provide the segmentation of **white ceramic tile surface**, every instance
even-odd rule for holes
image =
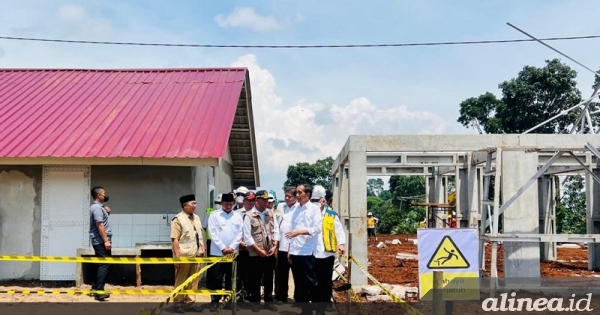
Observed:
[[[132,214],[132,224],[135,225],[146,225],[146,218],[147,214]]]

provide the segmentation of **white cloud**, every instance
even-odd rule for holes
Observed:
[[[444,133],[449,124],[445,119],[431,112],[415,110],[405,105],[398,105],[387,108],[380,108],[365,97],[356,98],[343,105],[330,105],[303,99],[292,102],[285,101],[277,95],[275,78],[267,69],[261,68],[255,55],[247,54],[232,63],[232,67],[248,67],[250,74],[257,141],[261,174],[267,174],[280,177],[281,184],[285,179],[285,172],[289,166],[301,161],[312,162],[331,155],[335,158],[351,134],[387,134]]]
[[[86,16],[84,8],[80,6],[68,4],[67,4],[60,6],[57,11],[57,15],[61,20],[68,21],[72,21],[79,22],[85,19]]]
[[[248,28],[260,32],[266,32],[281,29],[286,23],[277,21],[276,17],[270,16],[263,16],[257,13],[253,8],[247,7],[236,7],[230,14],[226,16],[222,14],[215,16],[215,20],[218,25],[223,28]],[[302,19],[298,15],[297,20]]]
[[[113,32],[112,23],[104,17],[98,15],[88,14],[83,6],[68,4],[64,4],[57,9],[56,14],[58,21],[64,24],[68,27],[71,32],[73,32],[78,39],[91,40],[108,39],[112,38]]]

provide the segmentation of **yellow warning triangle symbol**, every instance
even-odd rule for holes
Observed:
[[[444,236],[428,263],[427,267],[430,269],[460,269],[469,268],[470,264],[464,256],[458,247],[454,242],[449,236]]]

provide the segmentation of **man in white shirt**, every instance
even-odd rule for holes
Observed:
[[[323,307],[326,312],[333,312],[332,299],[333,284],[332,279],[333,269],[336,252],[339,252],[342,256],[345,251],[346,238],[344,230],[338,215],[329,205],[327,201],[331,199],[332,195],[331,192],[326,192],[322,186],[318,193],[316,187],[311,201],[320,207],[323,220],[323,229],[319,236],[317,248],[315,255],[315,269],[318,285],[318,296]]]
[[[208,227],[212,241],[210,256],[214,256],[219,257],[228,255],[233,253],[237,253],[239,249],[239,245],[242,240],[243,228],[243,223],[242,216],[238,213],[232,210],[234,205],[235,199],[232,193],[222,194],[221,203],[221,208],[211,213],[208,220]],[[208,289],[213,290],[223,290],[223,280],[225,280],[225,290],[231,290],[232,286],[232,263],[217,263],[208,270],[208,277],[211,279],[208,282]],[[225,298],[225,296],[215,295],[211,295],[210,311],[215,312],[218,308],[221,297]],[[231,308],[231,300],[226,307]]]
[[[264,295],[265,309],[273,311],[277,311],[277,307],[273,304],[273,273],[276,261],[275,256],[280,236],[278,226],[275,222],[274,213],[266,208],[269,198],[267,190],[261,190],[256,192],[256,201],[255,206],[252,210],[247,212],[244,218],[243,233],[249,255],[248,283],[250,298],[252,304],[252,312],[260,312],[261,288],[261,284],[264,284]]]
[[[315,258],[314,254],[316,250],[319,235],[322,229],[322,220],[320,208],[310,202],[312,191],[312,186],[307,184],[300,184],[296,189],[299,205],[293,213],[291,222],[291,231],[284,234],[290,241],[288,253],[289,260],[291,264],[295,287],[298,289],[298,295],[295,302],[302,307],[301,315],[312,315],[312,310],[314,306],[317,310],[315,314],[320,315],[325,314],[319,302],[317,283],[315,271]],[[312,300],[313,304],[309,304]]]
[[[289,280],[290,266],[288,259],[289,239],[283,235],[291,230],[291,219],[294,211],[298,205],[296,197],[296,187],[288,187],[284,193],[285,202],[279,204],[279,217],[278,219],[280,235],[282,235],[279,245],[279,250],[277,256],[277,261],[275,281],[275,298],[278,304],[288,303]],[[297,288],[295,285],[294,296],[295,300],[297,297]]]

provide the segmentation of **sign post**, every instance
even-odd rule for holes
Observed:
[[[470,228],[453,229],[444,229],[426,228],[417,230],[417,236],[419,267],[419,291],[421,300],[432,300],[434,271],[443,271],[443,301],[466,300],[478,300],[480,296],[479,284],[478,253],[479,244],[478,230]]]

